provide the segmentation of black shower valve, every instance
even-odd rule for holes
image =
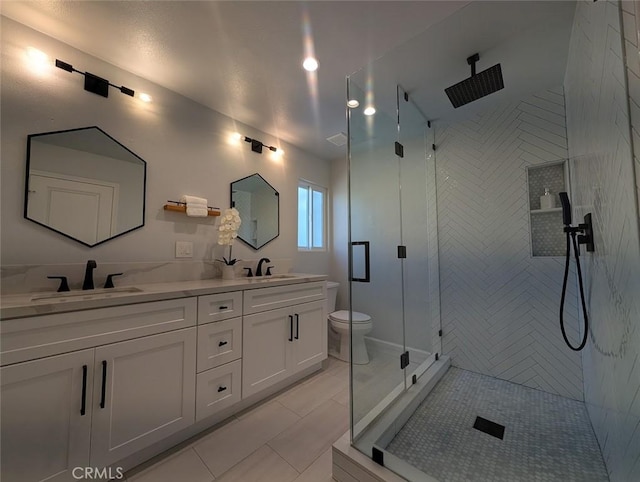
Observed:
[[[584,223],[579,224],[577,227],[568,225],[564,227],[564,232],[569,233],[574,233],[578,234],[577,238],[578,244],[586,245],[586,252],[595,252],[593,230],[592,218],[592,214],[589,213],[584,216]]]
[[[595,252],[594,237],[592,219],[592,215],[593,214],[589,213],[584,216],[584,223],[579,224],[579,228],[583,231],[578,237],[578,243],[586,245],[586,252]]]

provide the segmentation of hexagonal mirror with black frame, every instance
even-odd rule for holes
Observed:
[[[85,245],[92,247],[144,226],[145,216],[146,162],[97,126],[28,135],[24,217],[29,220]]]
[[[279,193],[261,176],[257,173],[231,183],[231,205],[239,211],[242,223],[238,232],[238,238],[257,251],[279,235]]]

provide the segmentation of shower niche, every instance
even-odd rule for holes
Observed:
[[[564,256],[566,239],[563,231],[562,210],[558,196],[559,192],[568,191],[568,175],[566,159],[543,164],[527,167],[527,180],[529,209],[531,253],[533,257],[547,257]]]

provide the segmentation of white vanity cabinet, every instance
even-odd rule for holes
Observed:
[[[242,389],[243,397],[247,397],[279,382],[304,369],[322,361],[327,357],[327,339],[326,286],[324,281],[304,284],[258,289],[245,292],[243,330]]]
[[[243,291],[224,293],[198,297],[198,336],[196,406],[196,421],[207,418],[241,401],[242,327]]]
[[[127,469],[166,448],[170,440],[187,439],[205,427],[249,406],[280,387],[273,387],[262,395],[251,396],[279,382],[283,386],[310,373],[327,357],[326,283],[316,279],[276,286],[256,287],[241,283],[233,290],[127,304],[24,316],[16,315],[0,320],[0,424],[1,428],[0,477],[3,482],[72,482],[84,468],[116,469],[125,463]]]
[[[193,424],[195,420],[195,402],[196,328],[189,328],[99,347],[95,352],[95,360],[93,392],[93,409],[91,439],[91,467],[105,467]]]
[[[27,359],[55,349],[62,350],[69,346],[92,347],[83,350],[16,363],[1,367],[2,480],[21,482],[44,481],[74,481],[73,469],[77,467],[105,467],[195,423],[196,331],[196,298],[181,299],[2,321],[3,359]],[[75,338],[67,335],[76,326]],[[128,340],[140,332],[147,335]],[[123,338],[127,340],[114,343],[106,342]],[[187,329],[171,329],[190,325]]]
[[[92,389],[94,350],[90,349],[17,364],[0,369],[2,414],[1,423],[1,443],[2,451],[0,477],[1,481],[44,481],[57,482],[73,480],[72,468],[88,466],[90,457]]]

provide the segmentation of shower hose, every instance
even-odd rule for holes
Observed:
[[[582,275],[579,257],[579,250],[578,243],[576,238],[577,234],[575,231],[571,232],[567,230],[566,235],[567,243],[565,268],[560,307],[560,326],[564,340],[570,349],[576,351],[580,351],[585,347],[587,340],[589,327],[588,318],[585,300]],[[584,328],[583,337],[580,345],[576,347],[572,345],[567,336],[565,328],[563,315],[565,298],[569,271],[571,248],[572,243],[574,248],[578,277],[580,294],[582,306],[584,322]]]

